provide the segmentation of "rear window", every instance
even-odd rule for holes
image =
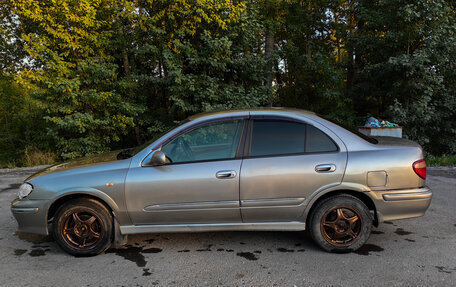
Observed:
[[[252,134],[250,152],[250,156],[265,156],[310,153],[334,152],[338,151],[338,148],[331,138],[319,129],[304,123],[282,120],[254,120]]]
[[[374,138],[366,135],[360,132],[356,129],[349,127],[348,126],[344,124],[327,118],[320,115],[318,116],[328,121],[341,127],[355,135],[372,144],[378,144],[378,140],[377,140]]]

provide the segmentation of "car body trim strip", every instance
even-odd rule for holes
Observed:
[[[23,213],[34,214],[38,213],[39,209],[38,207],[12,207],[11,210],[14,213]]]
[[[432,196],[432,192],[423,192],[419,193],[405,193],[387,194],[383,194],[383,199],[386,201],[393,201],[412,200],[421,200],[425,199],[427,200],[431,198]]]
[[[137,225],[121,226],[120,229],[122,234],[138,234],[164,232],[194,232],[217,231],[283,231],[300,231],[305,230],[305,222],[260,222],[258,223],[231,223],[209,224],[184,224],[162,225]]]
[[[305,200],[304,196],[299,198],[282,198],[260,199],[255,199],[253,200],[249,199],[245,200],[241,200],[241,207],[251,207],[272,206],[292,206],[297,205],[295,206],[302,204]]]
[[[148,212],[161,211],[181,210],[194,209],[203,209],[226,208],[235,208],[239,207],[239,201],[218,201],[214,202],[193,202],[170,204],[159,204],[151,205],[144,207],[144,211]]]

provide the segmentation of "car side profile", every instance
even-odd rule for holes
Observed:
[[[18,196],[11,204],[11,210],[19,225],[18,231],[47,235],[51,233],[63,250],[74,255],[96,255],[110,247],[122,245],[127,234],[170,232],[190,232],[239,230],[298,231],[309,229],[312,238],[324,251],[347,252],[358,249],[368,240],[372,226],[377,226],[384,221],[423,216],[431,201],[432,191],[425,186],[426,168],[421,147],[414,142],[405,139],[384,137],[370,138],[350,131],[311,112],[294,109],[271,108],[217,112],[196,115],[158,139],[139,148],[84,158],[52,166],[28,178],[19,189]]]

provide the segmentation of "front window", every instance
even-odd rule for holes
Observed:
[[[231,159],[235,158],[243,128],[243,120],[226,121],[211,123],[194,129],[179,136],[163,146],[161,150],[164,152],[170,162],[177,163],[212,160]]]

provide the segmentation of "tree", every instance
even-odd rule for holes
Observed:
[[[360,2],[359,17],[365,24],[353,42],[357,58],[364,63],[359,69],[353,93],[355,100],[359,105],[358,112],[371,111],[378,115],[387,117],[404,125],[406,135],[424,145],[427,151],[437,154],[444,150],[455,153],[456,146],[450,138],[455,137],[455,84],[453,72],[455,63],[455,38],[456,26],[454,12],[447,1],[430,1],[426,0],[412,1],[378,1]]]
[[[405,126],[406,136],[423,144],[428,153],[456,153],[455,135],[456,85],[455,75],[456,55],[455,37],[456,17],[454,1],[438,0],[379,0],[371,1],[349,0],[248,0],[195,1],[179,0],[148,1],[140,0],[7,0],[0,8],[0,66],[2,70],[0,77],[0,150],[19,150],[15,155],[23,154],[29,143],[37,143],[39,149],[55,151],[62,160],[140,144],[192,114],[213,110],[265,106],[289,106],[311,110],[354,127],[362,124],[368,115],[386,118]]]
[[[22,36],[27,51],[35,63],[35,69],[24,69],[18,77],[18,82],[29,89],[35,97],[43,103],[48,125],[47,134],[55,145],[60,156],[65,159],[109,150],[109,144],[119,141],[121,134],[126,134],[128,127],[133,126],[133,117],[138,115],[137,110],[133,105],[123,99],[117,91],[116,84],[117,77],[115,64],[110,63],[109,39],[112,34],[112,20],[115,16],[112,1],[74,1],[70,0],[60,1],[13,1],[15,11],[22,21],[24,32]]]

